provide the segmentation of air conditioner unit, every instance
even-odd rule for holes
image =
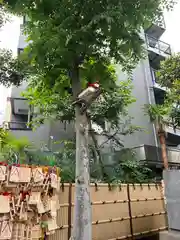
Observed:
[[[29,105],[27,100],[23,99],[14,99],[13,105],[14,109],[12,110],[14,110],[14,114],[21,115],[28,115],[29,109]]]

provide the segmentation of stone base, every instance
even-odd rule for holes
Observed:
[[[159,240],[180,240],[180,231],[162,231],[164,232],[160,232],[159,235]]]

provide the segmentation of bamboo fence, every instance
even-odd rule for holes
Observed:
[[[167,222],[163,191],[161,184],[124,184],[113,187],[107,184],[91,184],[92,216],[93,240],[108,240],[133,239],[149,234],[152,234],[167,229]],[[57,215],[57,222],[58,228],[55,234],[48,237],[48,240],[69,240],[71,235],[73,220],[74,198],[74,193],[75,187],[71,184],[62,184],[59,196],[60,208]]]

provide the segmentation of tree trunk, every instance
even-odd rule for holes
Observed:
[[[73,230],[71,240],[92,240],[92,227],[91,212],[90,189],[90,176],[89,163],[88,140],[88,134],[89,130],[88,121],[86,115],[86,113],[82,115],[80,113],[80,109],[78,105],[76,105],[75,110],[75,119],[76,141],[76,168],[75,191],[75,200],[74,215]],[[81,83],[80,83],[78,67],[76,67],[72,72],[72,88],[74,100],[81,91]]]
[[[168,169],[168,160],[166,148],[165,131],[164,133],[164,131],[160,131],[158,135],[159,135],[159,138],[161,146],[161,151],[163,163],[165,169]]]

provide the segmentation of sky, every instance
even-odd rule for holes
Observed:
[[[178,27],[178,23],[180,23],[180,0],[177,0],[178,2],[174,8],[173,11],[169,12],[165,12],[164,15],[166,26],[166,30],[162,37],[161,36],[161,40],[170,44],[172,49],[172,52],[180,52],[180,30]],[[4,27],[0,30],[0,48],[7,48],[12,50],[14,55],[18,54],[17,53],[17,48],[20,31],[20,26],[21,20],[17,17],[12,17],[10,22],[6,23]],[[4,112],[6,101],[6,99],[8,95],[8,89],[7,89],[2,86],[0,86],[0,124],[1,122],[2,116]]]
[[[10,49],[12,50],[14,55],[16,55],[18,42],[20,31],[20,24],[21,20],[17,17],[12,17],[10,22],[7,22],[1,30],[0,28],[0,48],[5,48]],[[8,94],[9,90],[2,86],[0,86],[0,124],[2,123],[5,109],[6,101]]]
[[[162,40],[170,44],[173,52],[180,52],[180,30],[178,26],[179,26],[180,20],[180,0],[177,0],[178,2],[175,6],[173,10],[174,11],[169,12],[165,12],[164,16],[166,25],[166,30],[164,34],[162,35],[161,40]]]

